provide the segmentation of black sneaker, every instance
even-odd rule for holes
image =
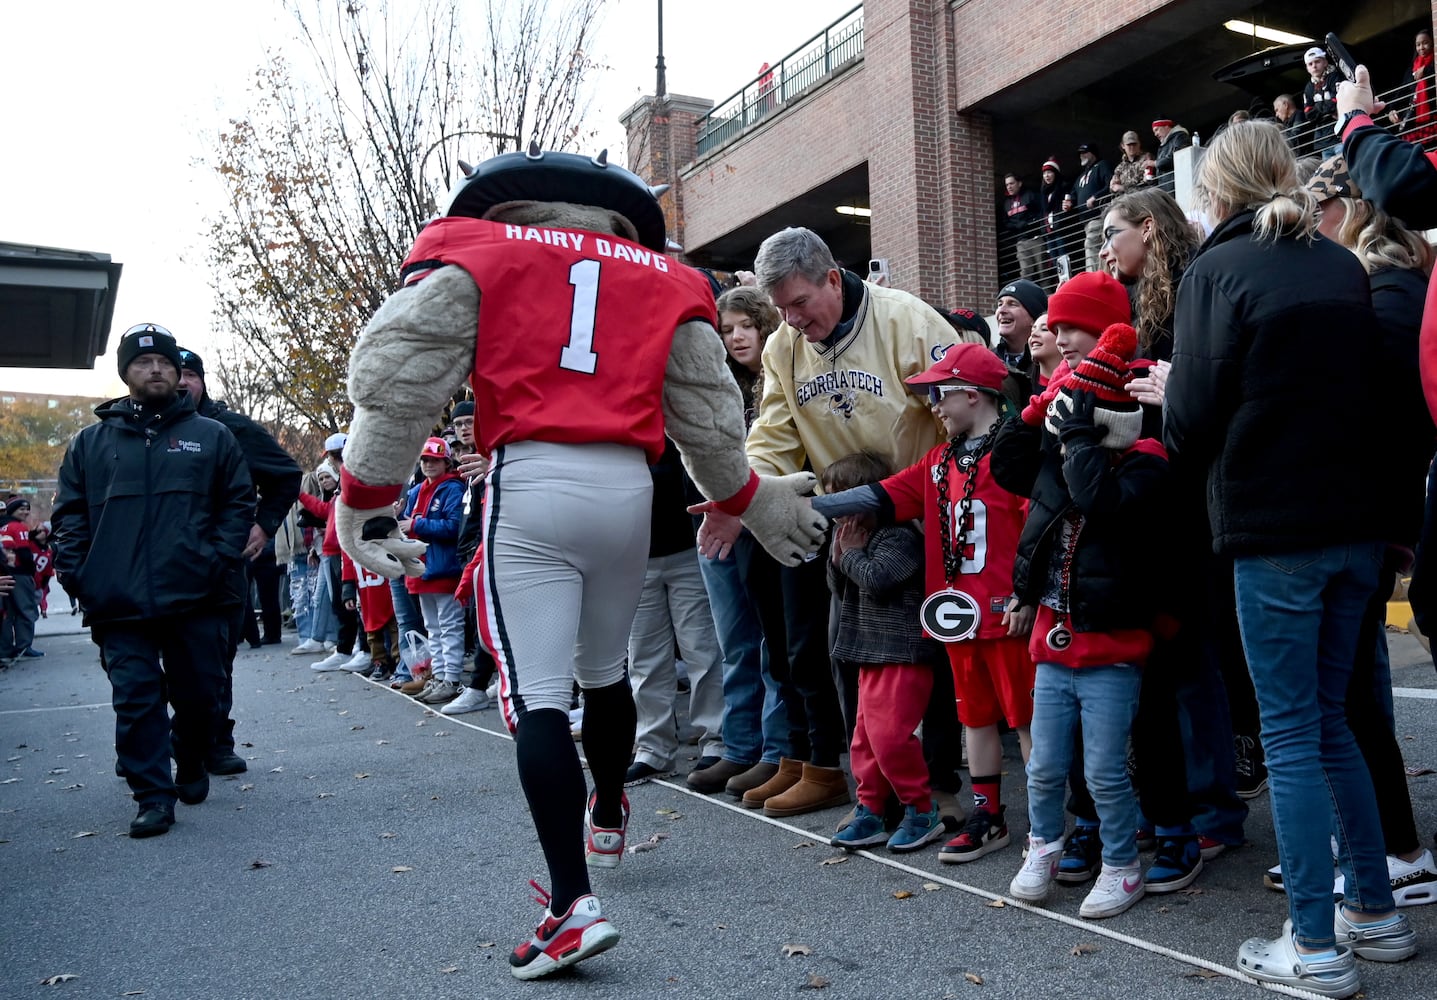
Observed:
[[[628,769],[625,775],[624,786],[629,787],[645,783],[653,779],[671,776],[674,772],[672,767],[666,768],[659,768],[644,762],[635,761]]]
[[[172,804],[165,802],[140,803],[136,818],[130,822],[129,837],[139,839],[165,834],[174,823],[174,812]]]
[[[175,780],[178,800],[187,805],[197,805],[207,798],[210,787],[209,775],[204,766],[197,762],[192,765],[178,765]]]
[[[1196,835],[1184,836],[1159,838],[1156,855],[1145,876],[1146,892],[1153,894],[1159,894],[1175,892],[1187,887],[1196,879],[1205,865]]]
[[[1093,878],[1101,866],[1101,853],[1102,847],[1098,825],[1078,824],[1066,841],[1056,876],[1057,881],[1067,884],[1083,884]]]
[[[227,750],[215,750],[206,760],[205,768],[210,774],[222,776],[236,775],[247,772],[247,763],[231,749]]]
[[[1262,749],[1259,743],[1251,737],[1237,735],[1234,739],[1236,787],[1237,795],[1244,800],[1256,798],[1268,788],[1268,774]]]
[[[1001,806],[997,815],[984,808],[975,809],[957,837],[947,842],[940,850],[939,860],[946,863],[964,863],[974,861],[992,852],[1007,846],[1009,842],[1009,833],[1003,814],[1006,808]]]

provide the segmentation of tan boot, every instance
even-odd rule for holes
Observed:
[[[801,780],[783,793],[766,799],[764,803],[764,815],[772,817],[789,817],[850,803],[852,799],[846,774],[841,768],[826,768],[804,763]]]
[[[728,794],[741,798],[749,791],[762,785],[771,779],[778,773],[779,767],[777,763],[760,762],[749,768],[741,774],[730,778],[725,786],[725,790]]]
[[[805,765],[800,761],[781,757],[777,770],[771,778],[756,787],[750,789],[742,795],[741,803],[744,808],[757,809],[763,807],[768,798],[785,792],[799,783],[802,778]]]

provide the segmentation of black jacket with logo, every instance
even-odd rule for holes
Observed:
[[[139,409],[129,397],[109,401],[94,410],[101,421],[85,428],[72,439],[62,462],[53,519],[57,571],[64,576],[68,592],[80,598],[90,622],[120,622],[234,607],[242,599],[233,582],[253,518],[255,498],[242,451],[231,432],[220,423],[197,415],[188,394],[180,393],[164,407]]]

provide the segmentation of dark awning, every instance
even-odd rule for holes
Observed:
[[[115,262],[106,254],[0,242],[0,367],[20,367],[89,369],[105,353],[122,265]]]

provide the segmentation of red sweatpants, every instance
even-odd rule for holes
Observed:
[[[909,663],[859,667],[858,708],[849,762],[857,783],[858,800],[869,810],[881,815],[891,793],[904,805],[914,805],[924,812],[932,808],[929,772],[919,739],[914,734],[925,713],[934,683],[931,667]]]

